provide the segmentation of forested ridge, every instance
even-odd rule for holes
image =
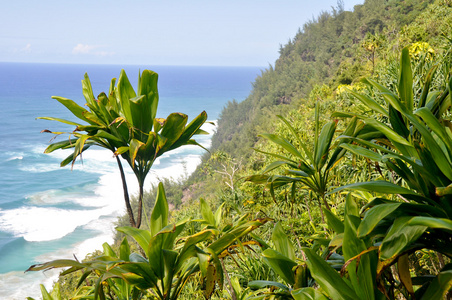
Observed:
[[[379,55],[397,55],[403,47],[412,42],[428,40],[442,33],[434,24],[427,26],[431,32],[428,36],[408,36],[400,41],[401,29],[413,22],[418,15],[422,13],[432,1],[397,1],[367,1],[362,5],[355,5],[353,12],[344,10],[340,1],[338,7],[322,12],[318,17],[302,26],[296,36],[280,49],[280,56],[274,66],[270,66],[255,80],[251,94],[247,99],[239,103],[231,101],[222,111],[217,132],[213,137],[212,150],[220,150],[228,152],[234,157],[247,156],[251,154],[251,148],[257,140],[257,135],[264,130],[269,130],[268,116],[273,110],[277,112],[283,108],[279,106],[299,107],[301,99],[309,99],[309,95],[313,89],[325,84],[333,92],[340,84],[350,84],[371,73],[370,66],[372,51],[366,50],[363,43],[376,39],[379,44],[376,60],[380,59]]]
[[[29,267],[32,272],[57,267],[70,267],[54,290],[54,295],[74,295],[114,300],[117,294],[126,299],[349,299],[450,299],[452,283],[452,125],[451,115],[452,5],[451,0],[367,0],[350,11],[345,11],[343,2],[321,14],[301,27],[295,37],[280,47],[280,57],[256,78],[251,94],[242,102],[230,101],[221,113],[210,151],[193,175],[174,180],[166,179],[159,185],[131,200],[133,211],[138,212],[137,203],[142,200],[146,219],[141,226],[130,227],[127,215],[119,219],[115,245],[108,245],[82,262],[62,260]],[[130,146],[120,154],[134,158],[129,153],[140,155],[140,147]],[[170,126],[160,119],[154,126]],[[190,134],[200,133],[189,124]]]

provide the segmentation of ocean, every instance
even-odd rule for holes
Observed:
[[[231,100],[243,101],[250,93],[254,79],[259,75],[262,67],[130,66],[108,65],[83,65],[0,63],[0,100],[3,115],[0,119],[0,209],[0,299],[24,299],[28,296],[40,298],[40,283],[50,288],[59,271],[23,273],[29,266],[55,259],[72,258],[84,259],[85,255],[101,247],[103,242],[113,242],[114,223],[118,216],[125,213],[125,209],[119,172],[110,151],[91,148],[83,154],[83,162],[78,161],[72,170],[70,166],[62,168],[58,165],[70,152],[61,150],[50,154],[43,153],[54,135],[39,132],[44,129],[55,131],[70,131],[71,127],[59,123],[35,118],[49,116],[77,121],[66,108],[50,97],[54,95],[72,99],[82,106],[85,102],[82,93],[81,82],[85,72],[89,74],[95,95],[108,91],[111,79],[118,76],[123,67],[136,91],[139,70],[150,69],[159,73],[159,93],[160,97],[157,117],[165,117],[172,112],[183,112],[191,118],[206,110],[209,121],[215,121],[226,103]],[[186,146],[175,150],[157,160],[148,176],[151,183],[163,177],[179,178],[183,175],[194,171],[204,151],[200,147]],[[138,189],[132,173],[129,169],[126,176],[131,193]],[[211,135],[198,137],[197,141],[206,147],[210,146]],[[214,133],[214,127],[205,125],[205,130]]]

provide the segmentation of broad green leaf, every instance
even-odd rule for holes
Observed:
[[[164,125],[162,129],[161,134],[163,136],[167,139],[164,147],[160,151],[165,151],[169,149],[181,136],[184,132],[186,123],[187,123],[188,117],[187,115],[179,113],[173,113],[168,116]]]
[[[448,270],[439,273],[433,280],[429,285],[427,289],[421,299],[422,300],[440,300],[444,299],[446,294],[452,287],[452,270]]]
[[[376,227],[378,223],[397,209],[403,203],[391,203],[385,204],[377,205],[373,207],[365,213],[364,217],[357,231],[358,237],[362,238],[367,235]]]
[[[136,139],[132,139],[128,148],[129,151],[130,163],[133,168],[135,168],[135,162],[140,148],[144,146],[144,143]]]
[[[266,223],[269,219],[256,219],[258,220],[249,221],[242,224],[237,225],[233,226],[230,230],[207,247],[214,253],[218,255],[235,242],[240,238]]]
[[[395,109],[390,104],[389,109],[389,120],[394,131],[398,134],[407,139],[410,134],[409,128],[407,128],[406,120],[405,119],[400,112]]]
[[[393,142],[412,148],[412,145],[403,137],[398,134],[389,127],[386,125],[374,119],[369,118],[365,119],[366,123],[370,125],[384,134],[389,139]]]
[[[149,119],[152,126],[152,120],[154,120],[156,116],[157,109],[159,100],[158,87],[158,74],[152,71],[148,70],[144,70],[141,75],[139,82],[138,95],[145,95],[146,97],[145,105],[148,109],[145,114]],[[151,131],[150,130],[145,132]]]
[[[128,261],[130,258],[130,247],[126,237],[125,236],[122,242],[121,241],[119,252],[120,250],[120,259],[124,261]]]
[[[330,193],[335,193],[344,190],[353,190],[368,191],[380,193],[393,194],[411,194],[416,195],[416,193],[410,190],[389,182],[380,180],[375,181],[365,182],[360,182],[347,185],[337,188]]]
[[[323,208],[323,211],[327,219],[327,222],[329,229],[333,230],[335,233],[339,234],[344,232],[344,225],[343,223],[334,213],[327,209]]]
[[[215,224],[215,219],[214,215],[211,210],[209,204],[202,198],[200,198],[201,214],[206,223],[214,227],[215,227],[216,223]]]
[[[380,254],[379,252],[380,259],[384,260],[391,259],[395,257],[411,246],[425,231],[427,228],[427,226],[406,226],[412,217],[401,217],[396,219],[386,235],[380,247]]]
[[[192,136],[198,134],[204,134],[201,130],[200,132],[200,127],[206,122],[207,118],[207,113],[204,111],[195,118],[187,125],[186,125],[184,130],[177,141],[173,143],[173,144],[170,148],[170,150],[177,148],[188,143]]]
[[[295,275],[293,269],[298,264],[288,257],[284,255],[279,252],[272,249],[267,249],[262,252],[262,257],[263,255],[264,260],[273,270],[276,273],[286,282],[291,285],[295,284]]]
[[[226,203],[227,202],[223,202],[217,209],[214,215],[215,221],[215,226],[218,227],[220,225],[222,217],[223,208]]]
[[[111,247],[108,243],[105,243],[101,246],[103,247],[103,251],[104,255],[110,256],[116,258],[117,258],[117,256],[113,249]]]
[[[151,215],[150,224],[150,230],[153,237],[161,230],[168,225],[168,205],[163,185],[160,181],[158,188],[155,205]]]
[[[371,261],[369,257],[370,253],[360,256],[360,260],[352,260],[347,267],[347,270],[354,290],[358,296],[358,299],[374,299],[374,290],[375,288],[373,282],[375,278],[374,277],[372,271]],[[354,215],[346,214],[344,222],[344,240],[342,246],[342,250],[344,255],[344,259],[347,261],[355,257],[367,249],[365,242],[357,237],[356,227],[355,223],[359,224],[359,217]],[[357,219],[357,222],[354,220]]]
[[[447,132],[446,131],[444,125],[441,124],[437,118],[433,115],[429,109],[425,108],[421,108],[416,111],[416,115],[420,116],[428,126],[431,129],[440,137],[442,142],[447,146],[447,148],[449,155],[452,153],[452,143],[451,138]]]
[[[130,100],[137,96],[124,70],[121,71],[117,84],[116,91],[116,95],[119,99],[120,104],[121,106],[121,110],[124,116],[133,126],[134,122],[131,111],[130,104]]]
[[[89,77],[87,73],[84,74],[84,78],[82,81],[82,86],[83,94],[85,98],[87,103],[91,105],[95,105],[97,104],[95,100],[91,84]]]
[[[338,273],[338,272],[328,265],[329,264],[309,248],[303,248],[300,250],[304,251],[304,252],[308,259],[306,262],[308,265],[312,276],[321,287],[326,294],[331,298],[336,300],[355,300],[360,298],[357,295]]]
[[[316,289],[310,287],[306,287],[306,288],[295,289],[291,291],[291,295],[293,296],[294,300],[328,300],[328,298]]]
[[[275,246],[276,250],[293,261],[296,259],[295,254],[294,248],[291,241],[285,233],[280,223],[281,222],[277,222],[272,232],[272,240]]]
[[[70,140],[65,140],[58,142],[52,144],[47,147],[44,152],[45,153],[47,154],[59,149],[64,149],[70,147],[75,147],[75,142],[76,144],[77,139],[68,139]]]
[[[258,280],[254,280],[256,281],[252,281],[248,282],[248,287],[250,287],[252,289],[261,289],[267,287],[276,287],[283,290],[288,291],[289,291],[289,288],[283,284],[278,282],[272,281]]]
[[[416,216],[409,220],[406,224],[408,226],[425,226],[430,228],[439,229],[445,230],[451,233],[452,233],[452,222],[450,219],[440,218],[426,217],[420,216]]]
[[[123,226],[125,227],[120,227],[116,228],[117,230],[118,231],[130,236],[135,239],[135,240],[141,247],[146,252],[148,248],[152,237],[150,232],[147,230],[140,229],[127,226]]]

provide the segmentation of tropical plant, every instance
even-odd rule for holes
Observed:
[[[124,193],[124,198],[131,226],[139,228],[141,224],[143,193],[145,179],[156,159],[163,154],[184,145],[199,145],[191,136],[198,134],[207,134],[200,127],[207,121],[207,113],[203,112],[187,124],[188,116],[181,113],[172,113],[166,119],[156,118],[159,97],[157,88],[158,74],[152,71],[145,69],[139,77],[137,94],[134,90],[127,77],[126,73],[122,70],[116,85],[116,78],[112,79],[108,94],[102,93],[95,99],[90,81],[87,73],[82,81],[83,92],[88,110],[80,106],[72,100],[56,96],[52,97],[62,104],[76,117],[87,124],[83,124],[52,117],[41,117],[40,119],[59,121],[77,127],[71,132],[54,132],[43,130],[57,135],[68,134],[68,139],[56,142],[48,146],[44,153],[50,153],[58,149],[74,149],[72,154],[61,162],[61,166],[65,166],[70,163],[74,164],[76,160],[85,151],[92,146],[99,146],[110,150],[116,158],[121,176]],[[130,202],[126,180],[120,157],[126,160],[132,169],[138,181],[139,187],[139,200],[137,217],[135,219]]]
[[[145,230],[132,227],[121,227],[117,229],[127,235],[120,247],[120,252],[118,256],[108,244],[104,244],[104,254],[84,263],[76,260],[57,260],[32,266],[26,271],[35,271],[46,270],[54,268],[69,267],[62,276],[82,269],[83,274],[80,278],[79,287],[88,276],[94,276],[95,280],[94,286],[85,288],[83,296],[98,299],[138,299],[145,294],[162,300],[177,299],[190,276],[200,271],[205,282],[205,297],[210,298],[217,284],[221,289],[223,285],[223,268],[220,260],[229,247],[237,248],[236,244],[244,236],[265,223],[269,219],[259,219],[247,221],[246,215],[241,218],[234,224],[224,227],[219,235],[218,230],[208,227],[192,235],[176,239],[182,232],[188,220],[186,219],[173,224],[168,224],[168,207],[163,186],[160,183],[156,202],[151,215],[149,230]],[[131,253],[127,238],[132,238],[140,245],[142,254]],[[212,220],[209,214],[209,220],[203,220],[209,224]]]
[[[273,134],[260,134],[264,138],[288,152],[287,155],[267,152],[255,149],[257,151],[278,159],[267,166],[263,171],[261,175],[254,175],[250,176],[245,180],[260,184],[266,184],[270,189],[271,194],[274,198],[274,188],[280,187],[290,184],[292,193],[294,196],[297,183],[312,192],[318,202],[320,209],[323,205],[327,210],[331,209],[326,197],[330,187],[331,171],[336,167],[338,162],[346,153],[345,149],[339,148],[332,145],[334,141],[334,136],[337,126],[337,121],[327,122],[320,131],[319,107],[316,103],[315,118],[315,132],[313,144],[310,150],[299,136],[291,124],[281,116],[277,116],[283,121],[294,137],[295,141],[300,146],[300,150],[292,143],[283,137]],[[364,126],[355,118],[349,124],[342,134],[356,136]],[[290,167],[284,171],[288,176],[280,175],[271,175],[265,174],[283,166]]]
[[[421,249],[433,250],[452,259],[452,208],[451,204],[452,170],[452,134],[450,128],[449,112],[451,104],[451,91],[452,79],[450,75],[443,91],[430,91],[430,83],[436,67],[431,70],[423,85],[423,90],[419,98],[413,99],[413,80],[408,47],[402,50],[398,94],[372,80],[366,78],[365,83],[379,91],[387,104],[387,109],[370,97],[350,91],[353,95],[371,109],[384,117],[380,120],[359,116],[363,121],[383,134],[383,138],[368,140],[346,136],[342,137],[346,143],[339,145],[343,148],[386,166],[393,174],[392,179],[367,182],[361,182],[343,186],[332,192],[336,192],[346,189],[368,191],[398,196],[399,200],[382,197],[375,198],[363,208],[364,216],[356,231],[358,238],[372,238],[378,245],[378,259],[376,279],[380,289],[387,297],[394,296],[384,287],[383,278],[389,267],[397,263],[401,281],[406,290],[407,297],[427,299],[442,299],[452,286],[452,265],[443,265],[439,273],[432,276],[411,277],[408,265],[408,256]],[[413,285],[423,285],[417,291]]]
[[[284,232],[280,223],[279,222],[274,225],[271,238],[273,242],[275,249],[269,247],[262,252],[263,260],[286,284],[275,281],[265,280],[256,280],[248,282],[248,286],[253,289],[262,289],[266,287],[271,287],[271,291],[265,291],[261,293],[263,297],[275,297],[292,299],[293,298],[298,299],[295,295],[300,293],[299,289],[307,288],[313,284],[312,278],[309,273],[306,263],[296,257],[294,246],[288,237]]]

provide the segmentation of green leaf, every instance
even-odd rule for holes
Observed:
[[[154,236],[161,230],[168,225],[168,205],[163,185],[160,181],[158,188],[155,205],[151,215],[150,224],[150,228],[152,236]]]
[[[324,260],[309,248],[303,248],[300,250],[304,251],[304,252],[308,259],[306,262],[308,265],[312,276],[330,298],[340,300],[340,299],[349,300],[355,300],[360,298],[357,295],[338,273]]]
[[[283,121],[289,129],[291,131],[292,135],[296,137],[298,142],[301,146],[302,147],[304,152],[311,161],[315,160],[314,159],[312,154],[308,149],[299,136],[293,127],[285,118],[280,115],[277,115],[277,117]]]
[[[120,259],[124,261],[128,261],[130,256],[130,247],[126,237],[124,237],[124,238],[120,245]]]
[[[287,151],[298,158],[299,159],[303,159],[303,157],[300,153],[290,142],[283,138],[277,135],[273,134],[260,134],[260,136],[261,136],[276,144],[280,146]]]
[[[347,89],[347,92],[351,93],[354,96],[363,103],[363,104],[376,112],[377,112],[383,115],[384,116],[389,116],[388,112],[379,104],[376,101],[369,97],[365,95],[358,93],[354,92],[353,90]]]
[[[316,145],[315,143],[314,158],[314,165],[316,170],[320,170],[324,165],[328,157],[328,153],[330,145],[331,145],[336,128],[337,122],[330,122],[325,124],[322,129],[319,136]]]
[[[85,121],[91,124],[91,123],[84,115],[84,113],[88,112],[86,109],[80,106],[72,100],[62,97],[56,96],[52,96],[52,98],[56,100],[62,104],[68,109],[70,110],[72,114],[81,120]]]
[[[136,98],[136,94],[124,70],[121,71],[117,84],[116,91],[116,95],[119,99],[119,100],[124,117],[133,125],[134,123],[132,116],[130,105],[130,99]]]
[[[81,126],[82,124],[74,122],[59,118],[49,117],[38,117],[35,119],[41,119],[45,120],[56,121],[70,125]]]
[[[425,231],[427,228],[427,226],[405,226],[413,217],[405,216],[396,219],[391,227],[387,233],[380,247],[380,259],[384,260],[391,259],[397,256],[412,245]]]
[[[429,90],[431,85],[432,79],[438,67],[438,65],[434,65],[430,70],[425,79],[424,84],[422,91],[422,93],[419,99],[419,102],[418,107],[423,107],[428,103],[427,98],[428,98]]]
[[[357,155],[359,155],[370,159],[373,161],[379,162],[381,161],[383,156],[376,152],[360,146],[352,144],[344,144],[344,143],[339,145],[339,147],[341,147]]]
[[[431,283],[430,283],[421,300],[443,300],[446,294],[452,287],[452,270],[448,270],[446,271],[440,272]]]
[[[209,204],[202,198],[200,198],[201,214],[206,223],[214,227],[215,227],[216,223],[215,224],[215,219],[214,215],[211,210]]]
[[[179,147],[188,143],[194,134],[204,134],[203,131],[200,131],[200,127],[206,122],[207,118],[207,113],[204,111],[200,114],[187,125],[177,141],[173,143],[173,144],[170,148],[170,150],[175,149]]]
[[[289,291],[289,288],[283,284],[279,283],[280,282],[261,280],[254,280],[256,281],[252,281],[248,282],[248,287],[250,287],[252,289],[260,289],[271,286],[276,287],[285,291]]]
[[[274,243],[276,250],[290,259],[294,261],[295,261],[296,258],[294,248],[291,241],[285,233],[280,223],[281,222],[277,222],[272,232],[272,240]]]
[[[352,260],[347,267],[347,270],[353,287],[358,296],[358,299],[374,299],[374,290],[375,288],[373,283],[375,279],[374,273],[372,271],[372,267],[370,257],[368,256],[374,253],[368,253],[361,256],[359,262],[356,260]],[[345,218],[344,238],[342,248],[344,259],[347,261],[367,250],[367,248],[363,240],[362,240],[357,237],[356,224],[359,224],[359,217],[346,213]],[[375,259],[374,264],[376,265],[377,261]]]
[[[288,257],[284,255],[279,252],[272,249],[267,249],[262,252],[262,257],[263,255],[264,260],[273,270],[276,273],[287,283],[291,285],[295,284],[295,275],[293,269],[298,264]]]
[[[44,285],[42,284],[40,284],[41,293],[43,298],[43,300],[54,300],[51,296],[47,291]]]
[[[452,233],[452,222],[450,219],[440,218],[428,217],[416,216],[409,220],[406,224],[408,226],[425,226],[430,228],[446,230]]]
[[[368,191],[380,193],[393,194],[409,194],[416,195],[416,193],[410,190],[389,182],[380,180],[365,182],[360,182],[347,185],[337,188],[330,193],[332,194],[346,189],[349,190],[355,190]]]
[[[392,203],[388,204],[376,205],[366,212],[362,221],[357,231],[358,237],[362,238],[367,235],[376,227],[378,223],[397,209],[402,203]]]
[[[135,240],[141,247],[146,252],[148,248],[152,237],[149,231],[147,230],[140,229],[127,226],[123,226],[125,227],[120,227],[116,228],[117,230],[118,231],[123,233],[135,239]]]
[[[339,234],[344,232],[344,225],[342,221],[333,213],[330,210],[323,208],[323,211],[327,219],[328,228]]]
[[[410,48],[406,47],[402,49],[401,60],[400,64],[401,66],[398,86],[398,90],[400,97],[401,102],[404,104],[408,111],[413,111],[413,81],[411,67],[410,57],[409,53],[409,49]]]
[[[291,291],[291,295],[293,296],[294,300],[328,300],[328,298],[316,289],[310,287],[306,287],[304,288],[296,289]]]

